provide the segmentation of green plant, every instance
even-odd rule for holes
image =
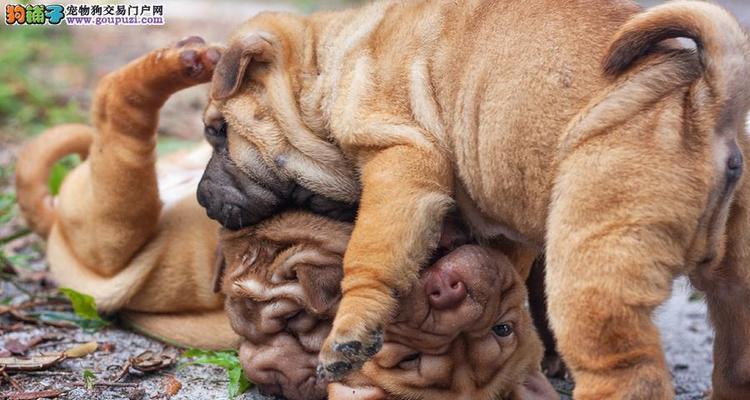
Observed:
[[[69,299],[73,308],[73,313],[60,312],[56,311],[42,311],[38,313],[37,318],[44,320],[63,320],[72,322],[87,331],[96,331],[110,324],[110,321],[103,319],[97,312],[94,297],[81,293],[69,288],[60,288],[59,292]]]
[[[64,179],[70,171],[80,164],[80,156],[73,154],[75,155],[69,155],[63,158],[56,163],[51,170],[48,182],[49,190],[52,195],[57,195]]]
[[[213,365],[221,367],[227,372],[228,380],[228,397],[232,399],[248,390],[253,385],[245,376],[241,366],[237,352],[232,350],[228,351],[207,351],[196,349],[189,349],[183,353],[182,357],[192,359],[191,361],[181,364],[180,368],[185,366],[197,364],[204,365]]]
[[[0,194],[0,224],[4,224],[9,222],[15,215],[16,211],[15,204],[16,206],[16,197],[14,191],[7,191]]]
[[[88,369],[84,369],[83,374],[84,385],[87,390],[89,391],[93,389],[95,385],[96,379],[95,375],[92,371]]]

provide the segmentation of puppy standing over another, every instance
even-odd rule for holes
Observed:
[[[125,311],[120,314],[135,326],[172,343],[207,348],[233,348],[237,338],[230,329],[223,308],[223,296],[214,292],[212,284],[217,254],[219,225],[207,217],[195,198],[198,181],[211,153],[200,151],[174,159],[167,158],[156,162],[156,131],[159,110],[170,95],[182,89],[208,81],[220,56],[219,49],[206,46],[201,38],[190,37],[169,48],[157,50],[104,77],[97,86],[92,113],[95,129],[82,125],[65,125],[53,128],[28,143],[19,155],[16,182],[19,205],[29,226],[47,240],[47,256],[51,271],[58,284],[93,296],[101,312]],[[49,195],[47,183],[50,169],[58,159],[70,153],[78,153],[89,157],[65,178],[58,197],[54,199]]]
[[[456,202],[474,233],[486,239],[505,237],[536,249],[546,247],[549,314],[562,352],[574,375],[577,399],[671,398],[674,394],[651,312],[668,297],[674,276],[689,273],[695,285],[705,290],[716,332],[713,398],[750,398],[750,344],[745,339],[750,327],[750,310],[732,307],[750,300],[750,219],[746,215],[750,187],[740,179],[748,143],[744,134],[750,96],[749,40],[734,18],[717,5],[679,0],[641,14],[634,3],[623,0],[533,0],[440,2],[426,1],[381,1],[362,8],[303,17],[286,14],[263,14],[250,20],[234,34],[212,81],[212,95],[232,165],[245,172],[258,165],[327,199],[361,204],[344,260],[343,297],[332,330],[321,351],[321,373],[337,380],[369,359],[382,330],[395,313],[398,293],[408,290],[438,239],[443,215]],[[199,191],[204,207],[220,211],[226,195]],[[696,52],[661,41],[680,36],[692,38],[698,44]],[[252,192],[236,202],[251,205],[257,197]]]

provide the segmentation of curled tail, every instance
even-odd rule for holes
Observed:
[[[748,87],[750,80],[750,47],[747,35],[738,22],[729,12],[714,4],[698,1],[676,1],[655,7],[633,17],[615,34],[603,62],[604,72],[610,76],[619,76],[640,58],[651,51],[658,43],[666,39],[681,37],[689,38],[695,41],[705,80],[709,83],[720,102],[738,102],[745,103],[750,101],[750,91]]]
[[[15,181],[18,204],[27,223],[32,230],[43,237],[47,237],[55,220],[55,213],[52,196],[49,191],[48,181],[51,169],[58,160],[69,154],[79,154],[83,160],[87,155],[93,139],[93,128],[80,124],[64,124],[49,129],[25,145],[20,152],[16,166],[16,174]]]

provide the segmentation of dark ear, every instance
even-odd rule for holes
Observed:
[[[252,62],[263,63],[268,63],[272,61],[274,56],[274,49],[272,43],[260,33],[254,33],[241,39],[233,41],[224,53],[216,67],[213,76],[211,93],[212,99],[219,100],[232,96],[239,88],[243,82],[244,76],[247,68]]]
[[[311,310],[319,314],[326,314],[336,310],[332,308],[338,305],[341,295],[341,288],[340,284],[343,277],[343,272],[341,264],[332,264],[328,265],[298,265],[297,270],[298,280],[304,291]]]

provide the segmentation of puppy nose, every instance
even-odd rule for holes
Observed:
[[[430,304],[433,308],[441,310],[454,308],[461,304],[467,295],[466,287],[456,272],[441,270],[437,270],[432,272],[429,276],[425,286],[425,290]]]

